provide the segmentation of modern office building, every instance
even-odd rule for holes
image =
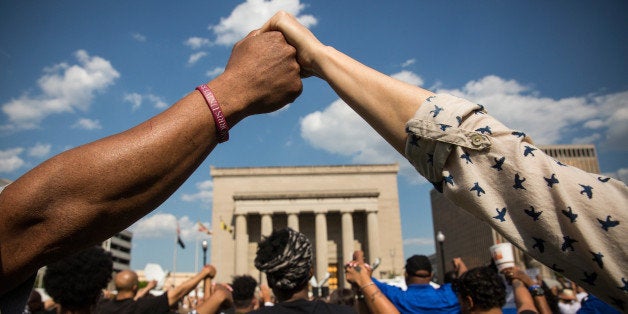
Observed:
[[[446,270],[453,270],[449,262],[455,257],[462,257],[468,267],[474,267],[489,264],[491,256],[488,248],[497,243],[507,242],[502,236],[495,231],[486,223],[478,219],[455,205],[442,194],[432,189],[430,195],[431,199],[433,223],[435,236],[437,265],[438,270],[437,275],[442,278],[442,262],[443,256],[446,264]],[[596,151],[594,145],[552,145],[539,147],[547,154],[563,163],[579,168],[588,172],[596,173],[600,172]],[[537,267],[545,279],[553,277],[553,272],[549,269],[526,255],[521,251],[515,248],[515,261],[518,266]],[[445,235],[442,252],[436,236],[439,230]]]
[[[217,281],[229,281],[232,275],[250,274],[264,282],[265,277],[254,268],[254,260],[258,242],[274,230],[289,227],[304,233],[313,243],[315,276],[319,281],[329,271],[330,277],[326,285],[331,291],[345,282],[343,268],[345,262],[351,260],[354,250],[363,250],[367,259],[373,261],[379,257],[382,261],[375,276],[384,277],[403,267],[402,258],[394,259],[388,257],[391,253],[403,257],[397,182],[398,165],[394,164],[374,165],[309,166],[241,168],[210,168],[214,186],[212,226],[214,231],[211,250],[212,262],[219,270]]]
[[[110,252],[112,256],[113,264],[113,268],[116,273],[122,270],[130,269],[132,241],[133,233],[127,230],[125,230],[102,242],[102,246],[105,250]]]

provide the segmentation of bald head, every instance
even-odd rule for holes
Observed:
[[[124,270],[120,272],[115,276],[115,285],[118,292],[131,292],[136,293],[138,286],[138,279],[137,275],[134,271],[128,270]]]

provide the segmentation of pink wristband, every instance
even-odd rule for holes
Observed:
[[[226,142],[229,138],[229,128],[224,115],[212,91],[206,84],[202,84],[196,88],[203,96],[212,114],[216,128],[217,133],[217,137],[218,143]]]

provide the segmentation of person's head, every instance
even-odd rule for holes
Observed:
[[[346,305],[353,307],[355,305],[356,301],[355,297],[355,293],[352,289],[344,288],[340,288],[334,291],[333,291],[331,295],[330,296],[329,303],[335,304]]]
[[[124,294],[131,294],[131,297],[135,295],[138,290],[139,283],[137,274],[131,270],[123,270],[116,274],[114,279],[114,283],[119,295]]]
[[[27,308],[28,308],[30,312],[43,310],[44,308],[44,303],[43,303],[41,294],[38,291],[34,290],[31,293],[27,303]]]
[[[113,268],[113,263],[110,254],[97,245],[79,252],[47,266],[43,281],[46,291],[52,298],[57,303],[61,306],[62,311],[82,311],[89,310],[98,300],[102,292],[110,280]]]
[[[445,273],[444,276],[443,282],[446,283],[453,283],[457,278],[457,272],[455,271],[449,271]]]
[[[405,276],[406,284],[426,284],[430,282],[433,276],[431,264],[427,256],[421,255],[414,255],[406,260],[405,271]]]
[[[255,260],[255,265],[258,270],[266,273],[269,287],[272,289],[279,301],[283,301],[289,299],[294,294],[308,288],[307,287],[308,282],[312,275],[312,253],[311,244],[309,240],[305,235],[290,228],[280,229],[275,231],[259,243]]]
[[[247,311],[252,311],[255,307],[256,303],[255,296],[255,292],[257,285],[256,280],[252,276],[246,275],[240,276],[235,276],[232,282],[231,286],[233,290],[232,293],[233,303],[236,310]]]
[[[454,283],[453,288],[457,292],[463,313],[487,311],[496,308],[501,308],[505,305],[506,292],[506,288],[501,278],[496,271],[488,267],[478,267],[469,270],[462,274]]]

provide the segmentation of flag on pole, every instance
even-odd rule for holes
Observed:
[[[223,221],[221,219],[220,225],[221,229],[222,229],[229,232],[229,233],[233,233],[233,231],[232,227],[228,225]]]
[[[180,229],[178,221],[177,223],[177,243],[182,247],[180,248],[185,249],[185,245],[182,240],[180,234]]]
[[[198,231],[201,232],[205,233],[209,235],[212,235],[212,231],[207,228],[204,224],[199,221],[197,222],[198,226]]]

